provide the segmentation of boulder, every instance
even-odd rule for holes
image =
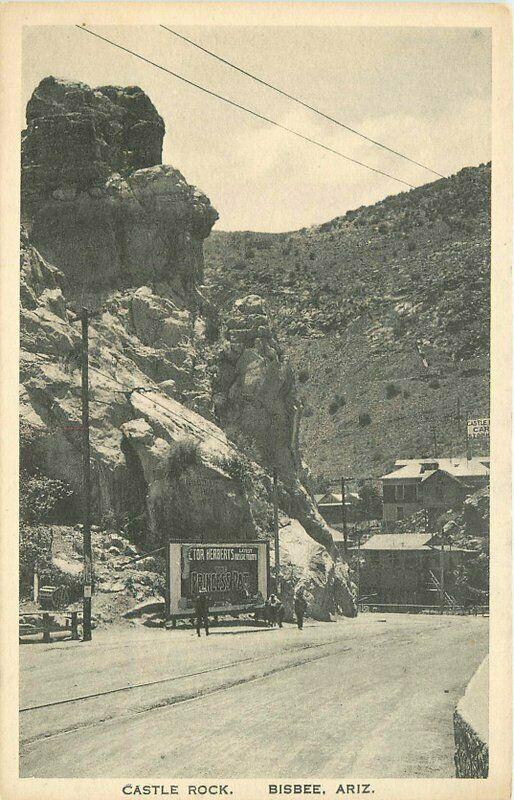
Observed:
[[[286,613],[286,619],[294,620],[293,600],[296,589],[301,585],[305,590],[305,597],[308,603],[307,616],[315,619],[329,621],[340,615],[354,616],[356,612],[352,596],[348,593],[349,578],[347,565],[335,560],[326,548],[312,539],[297,520],[291,519],[280,529],[280,549],[282,584],[282,596]],[[274,554],[272,549],[270,560],[274,568]]]
[[[49,76],[41,81],[28,102],[26,114],[27,127],[22,136],[22,160],[23,172],[22,191],[25,198],[52,197],[59,201],[73,201],[82,190],[93,189],[113,171],[124,173],[158,164],[161,160],[164,123],[146,94],[138,87],[103,86],[93,89],[82,83],[68,81]]]

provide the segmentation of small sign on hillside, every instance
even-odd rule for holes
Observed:
[[[468,419],[467,424],[467,434],[469,438],[476,438],[489,437],[490,425],[490,418],[479,418],[477,419]]]

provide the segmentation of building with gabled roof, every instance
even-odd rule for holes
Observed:
[[[337,525],[342,524],[343,520],[342,497],[342,493],[329,491],[322,495],[315,495],[316,504],[320,513],[326,522],[330,525]],[[345,494],[346,519],[348,523],[355,521],[359,518],[362,505],[362,502],[358,494],[347,490]]]
[[[394,523],[410,516],[420,510],[426,510],[427,529],[432,528],[438,516],[446,510],[461,507],[467,494],[489,483],[490,457],[475,456],[469,459],[465,457],[451,458],[402,459],[396,461],[394,470],[381,477],[383,492],[383,519],[386,530],[394,527]]]

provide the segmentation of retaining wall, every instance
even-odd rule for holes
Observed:
[[[458,703],[454,713],[455,763],[456,776],[460,778],[484,778],[488,777],[489,759],[489,727],[488,723],[489,711],[489,673],[487,657],[482,663],[468,685],[465,694]]]

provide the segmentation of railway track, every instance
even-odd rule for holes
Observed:
[[[23,707],[19,709],[19,714],[82,701],[162,684],[176,682],[184,679],[221,671],[225,669],[229,669],[245,663],[262,661],[270,659],[270,653],[259,656],[252,656],[205,669],[166,677],[144,682],[131,684],[100,691]],[[305,645],[290,651],[286,650],[274,654],[275,656],[284,654],[288,652],[297,653],[341,643],[341,639],[337,638],[325,642]]]

